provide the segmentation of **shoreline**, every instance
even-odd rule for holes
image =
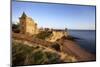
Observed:
[[[96,58],[95,54],[90,53],[90,52],[85,50],[84,48],[80,47],[80,45],[78,45],[76,41],[72,39],[73,40],[65,39],[61,39],[63,40],[59,40],[59,42],[62,46],[62,51],[64,51],[64,52],[69,54],[72,55],[77,56],[75,57],[79,60],[77,61],[89,61],[96,60]]]
[[[87,46],[88,45],[88,42],[86,40],[78,37],[75,37],[75,36],[70,35],[68,37],[66,37],[67,40],[75,41],[76,43],[78,43],[78,44],[80,47],[83,48],[84,50],[87,50],[89,52],[93,54],[96,54],[96,50],[93,49],[93,47],[92,48],[89,48],[89,46]],[[91,44],[92,46],[93,44]],[[84,42],[86,42],[84,43]],[[85,43],[86,43],[86,44]],[[90,45],[90,44],[89,45]]]
[[[76,62],[81,61],[89,61],[96,60],[96,56],[85,50],[78,45],[75,41],[66,39],[67,38],[61,38],[61,39],[57,41],[61,46],[60,47],[62,48],[61,51],[68,54],[72,56],[74,56],[78,59],[77,60]],[[34,39],[31,37],[26,36],[24,35],[20,37],[17,37],[21,34],[13,34],[13,38],[16,39],[25,41],[25,40],[29,42],[35,43],[39,44],[40,42],[42,46],[51,47],[49,46],[53,44],[50,42],[48,42],[44,40],[38,39]],[[28,40],[28,38],[29,38],[29,39]]]

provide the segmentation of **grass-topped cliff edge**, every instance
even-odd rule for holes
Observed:
[[[15,41],[13,41],[12,46],[12,65],[23,65],[38,64],[46,64],[55,63],[70,62],[75,62],[76,60],[74,57],[64,53],[60,52],[58,52],[49,48],[43,47],[45,46],[40,46],[35,44],[34,46],[29,46],[28,44],[20,43],[19,43]]]

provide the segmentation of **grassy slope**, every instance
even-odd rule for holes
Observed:
[[[46,47],[36,45],[34,46],[29,46],[22,43],[13,42],[12,45],[12,61],[13,65],[22,65],[37,64],[46,64],[53,63],[68,62],[73,62],[73,58],[70,56],[66,55],[63,60],[62,58],[61,60],[61,55],[58,53],[54,51],[49,51],[51,50],[44,48]]]
[[[53,32],[47,31],[41,31],[40,33],[35,35],[36,38],[43,39],[43,40],[49,37],[52,33]]]

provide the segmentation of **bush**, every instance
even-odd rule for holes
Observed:
[[[60,55],[56,54],[58,53],[50,52],[46,52],[47,57],[48,59],[48,63],[56,63],[60,62]]]
[[[30,57],[32,59],[32,63],[35,64],[43,64],[46,60],[46,54],[41,50],[36,50],[38,51],[34,51]]]
[[[41,32],[34,37],[41,39],[45,39],[51,35],[51,32],[47,31],[43,31]]]
[[[54,43],[50,46],[57,51],[61,51],[60,47],[61,47],[58,43]]]
[[[12,60],[13,65],[23,65],[36,64],[41,64],[50,63],[54,63],[59,62],[60,57],[59,56],[57,53],[52,52],[48,51],[50,52],[46,52],[42,51],[46,48],[42,49],[42,47],[38,46],[31,47],[20,43],[14,43],[13,41],[12,50],[12,58],[13,62]]]
[[[12,64],[15,65],[23,65],[25,60],[27,56],[27,55],[31,54],[33,50],[32,47],[30,47],[26,45],[21,44],[19,43],[20,44],[14,43],[13,42],[12,49]]]
[[[20,25],[18,24],[12,24],[12,31],[15,33],[19,33],[20,31]]]
[[[33,46],[29,46],[21,43],[13,42],[12,45],[12,64],[15,65],[23,65],[38,64],[43,64],[56,63],[63,62],[67,59],[63,60],[62,61],[60,57],[62,56],[60,55],[56,52],[51,51],[47,51],[49,50],[47,49],[42,46],[37,45]],[[68,57],[67,60],[71,61]]]

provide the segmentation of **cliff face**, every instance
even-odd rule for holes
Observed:
[[[49,38],[46,39],[47,41],[54,42],[59,39],[60,39],[64,36],[68,36],[68,32],[62,31],[52,31],[52,33]]]

